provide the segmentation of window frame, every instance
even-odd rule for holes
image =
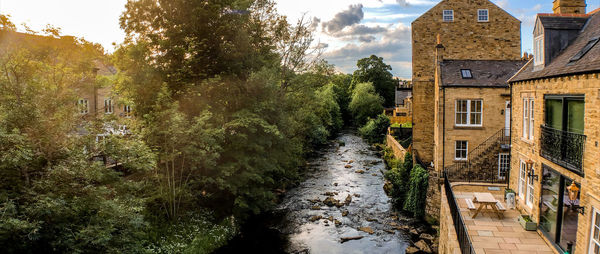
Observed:
[[[483,125],[483,99],[457,99],[455,102],[455,126],[460,127],[482,127]],[[479,102],[481,105],[481,111],[479,112],[474,112],[471,106],[473,101],[474,102]],[[467,117],[466,120],[466,124],[458,123],[458,116],[459,112],[461,114],[465,114],[465,112]],[[480,116],[479,123],[472,124],[471,121],[471,115],[474,114],[479,114]],[[458,106],[462,101],[466,101],[467,106],[466,111],[458,111]]]
[[[533,177],[526,177],[527,179],[527,187],[526,185],[527,190],[525,202],[528,207],[533,208],[534,199],[535,183]],[[533,167],[532,170],[532,175],[534,175],[534,173],[535,169]]]
[[[77,105],[80,107],[79,112],[81,114],[88,114],[89,112],[89,101],[87,99],[83,98],[81,98],[80,100],[79,98]],[[85,106],[85,108],[82,108],[82,106]]]
[[[445,22],[453,22],[454,20],[454,10],[452,9],[446,9],[442,11],[442,21]],[[446,12],[451,12],[448,14],[446,14]],[[449,19],[446,19],[446,17],[449,17]]]
[[[524,140],[533,141],[535,133],[535,97],[523,97],[523,104],[522,127],[522,137]]]
[[[456,161],[464,161],[468,160],[468,141],[464,140],[456,140],[455,143],[455,151],[454,156]],[[464,158],[460,157],[457,157],[459,152],[458,147],[459,142],[464,142],[465,145],[464,149],[462,147],[461,150],[462,151],[464,150],[465,154],[465,156]]]
[[[536,66],[543,65],[545,61],[544,50],[544,38],[543,34],[534,38],[534,66]]]
[[[462,79],[473,79],[473,77],[471,69],[462,69],[460,70]],[[465,76],[465,73],[468,73],[468,76]]]
[[[480,22],[489,22],[489,9],[478,9],[477,12],[477,21]],[[486,11],[484,12],[487,14],[483,15],[479,12],[484,11]],[[484,20],[481,19],[481,17],[486,17],[486,19]]]
[[[588,253],[590,254],[594,254],[595,253],[593,247],[598,246],[600,250],[600,240],[596,240],[594,237],[594,233],[595,229],[598,229],[598,233],[600,237],[600,227],[596,227],[595,219],[596,220],[598,219],[600,214],[600,210],[599,210],[594,207],[592,207],[592,215],[590,228],[589,239],[588,237],[589,241]]]
[[[126,118],[130,118],[131,116],[132,109],[131,105],[125,104],[124,103],[123,110],[124,115]]]
[[[520,160],[520,166],[519,183],[518,187],[519,197],[524,200],[526,196],[526,193],[525,193],[527,189],[526,181],[527,176],[526,169],[526,163],[522,160]]]
[[[105,99],[104,100],[104,110],[105,114],[113,114],[114,112],[114,110],[112,100],[111,98],[107,98]]]

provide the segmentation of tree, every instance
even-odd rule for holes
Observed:
[[[391,66],[384,63],[383,58],[372,55],[369,57],[358,60],[357,65],[358,69],[353,74],[353,85],[366,82],[371,82],[374,86],[375,90],[384,100],[383,105],[387,107],[391,107],[395,105],[395,89],[398,82],[394,80],[393,75],[390,71],[392,70]]]
[[[415,165],[410,173],[409,190],[407,194],[407,198],[404,206],[404,210],[412,213],[415,218],[422,218],[425,214],[427,195],[428,182],[429,176],[427,170],[423,169],[420,165]]]
[[[384,140],[384,136],[386,135],[388,127],[390,126],[390,120],[385,114],[380,114],[374,119],[370,119],[364,126],[359,129],[359,133],[367,140],[372,143],[380,143]]]
[[[352,93],[352,99],[349,105],[349,109],[352,114],[354,122],[356,125],[360,126],[366,123],[370,117],[372,118],[382,113],[384,109],[382,105],[383,100],[376,92],[373,85],[370,83],[361,83],[356,85],[356,86]]]

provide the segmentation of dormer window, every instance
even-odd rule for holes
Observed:
[[[570,59],[569,63],[575,62],[579,60],[592,48],[597,44],[600,39],[600,37],[597,37],[590,39],[586,45],[574,56]]]
[[[463,79],[469,79],[473,78],[472,74],[470,69],[461,69],[461,75]]]
[[[478,12],[478,22],[488,22],[489,20],[489,14],[488,9],[479,9]]]
[[[446,22],[453,22],[454,20],[454,14],[453,10],[443,10],[443,21]]]
[[[540,36],[534,39],[534,66],[544,65],[544,50],[543,35]]]

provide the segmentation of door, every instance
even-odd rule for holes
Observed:
[[[505,180],[506,178],[507,173],[510,167],[510,157],[508,153],[499,153],[498,159],[499,157],[498,166],[498,178],[501,180]]]
[[[510,136],[510,126],[511,108],[510,101],[506,101],[505,106],[505,136]]]

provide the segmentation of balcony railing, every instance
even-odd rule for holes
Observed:
[[[470,238],[467,231],[467,228],[462,218],[458,205],[454,196],[452,188],[449,180],[447,174],[444,174],[444,186],[449,207],[456,233],[461,253],[462,254],[475,254]]]
[[[579,173],[583,173],[583,155],[585,146],[586,136],[582,134],[575,133],[556,129],[543,125],[541,127],[541,146],[540,155],[545,158],[561,166]]]

